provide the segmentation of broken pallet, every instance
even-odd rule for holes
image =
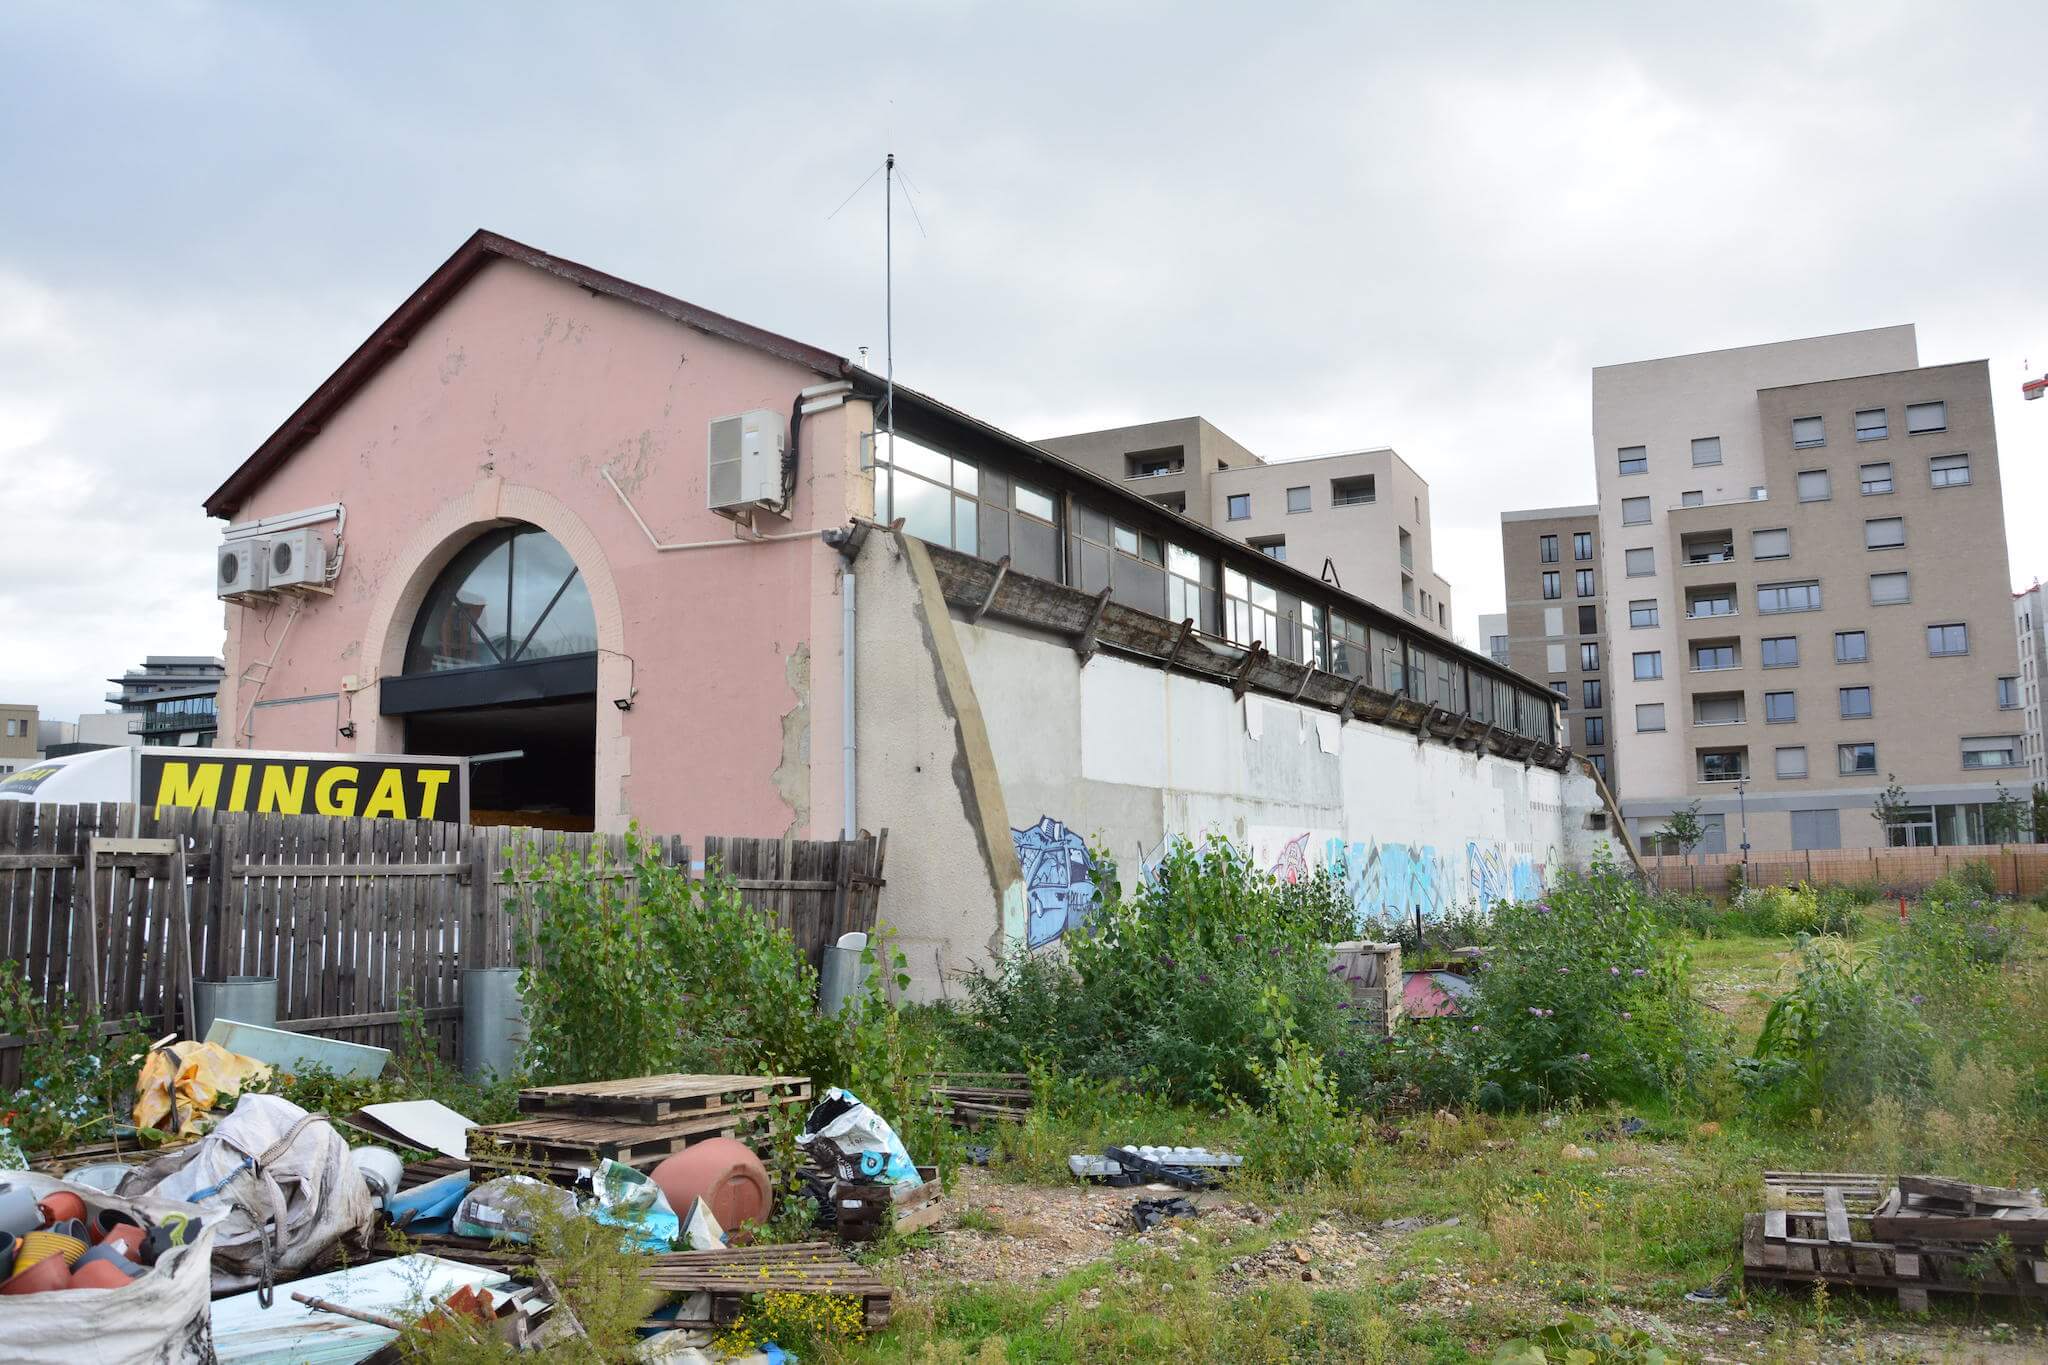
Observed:
[[[1806,1284],[1817,1281],[1895,1291],[1902,1306],[1914,1312],[1926,1308],[1929,1291],[2048,1298],[2048,1258],[2023,1251],[1994,1252],[1989,1247],[1908,1245],[1855,1234],[1855,1223],[1869,1224],[1867,1218],[1773,1210],[1745,1216],[1743,1240],[1744,1279]]]
[[[672,1119],[724,1111],[752,1112],[784,1104],[808,1104],[812,1087],[809,1077],[779,1076],[729,1076],[674,1073],[599,1081],[522,1089],[517,1102],[520,1113],[558,1117],[603,1118],[651,1124]]]
[[[814,1242],[773,1246],[676,1253],[651,1257],[641,1266],[640,1275],[648,1285],[675,1294],[708,1296],[708,1312],[692,1317],[687,1299],[681,1315],[669,1323],[708,1323],[721,1326],[737,1316],[748,1296],[769,1292],[838,1296],[861,1300],[866,1327],[873,1329],[887,1325],[894,1292],[874,1271],[851,1260],[829,1243]]]

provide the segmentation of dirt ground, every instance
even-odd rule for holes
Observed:
[[[1131,1206],[1137,1199],[1171,1197],[1169,1188],[1023,1185],[1000,1181],[984,1170],[968,1168],[948,1200],[954,1211],[931,1232],[930,1245],[908,1251],[890,1262],[911,1297],[930,1297],[960,1284],[998,1284],[1027,1289],[1113,1255],[1121,1243],[1171,1249],[1194,1241],[1194,1225],[1234,1243],[1273,1223],[1273,1213],[1221,1191],[1188,1195],[1202,1211],[1194,1221],[1170,1221],[1141,1234],[1132,1227]],[[1573,1310],[1540,1288],[1417,1250],[1414,1238],[1433,1229],[1458,1227],[1461,1219],[1404,1218],[1368,1225],[1327,1217],[1303,1230],[1228,1259],[1215,1279],[1218,1292],[1236,1295],[1284,1277],[1335,1289],[1367,1285],[1415,1287],[1403,1293],[1416,1311],[1452,1317],[1476,1307],[1537,1327]],[[1862,1330],[1852,1344],[1809,1345],[1786,1356],[1784,1342],[1771,1343],[1771,1329],[1726,1305],[1688,1305],[1664,1315],[1625,1306],[1614,1311],[1631,1326],[1674,1338],[1684,1350],[1707,1362],[1748,1362],[1775,1359],[1942,1362],[1946,1365],[2014,1365],[2045,1359],[2038,1346],[2000,1341],[1997,1329]],[[1100,1289],[1083,1293],[1084,1307],[1100,1302]]]

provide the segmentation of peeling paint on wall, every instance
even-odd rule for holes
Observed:
[[[781,761],[772,774],[772,780],[779,797],[793,814],[786,832],[792,836],[808,833],[810,822],[810,649],[808,641],[798,643],[785,660],[785,680],[797,697],[797,703],[781,717]]]
[[[1044,815],[1034,826],[1010,831],[1023,872],[1028,914],[1025,945],[1033,949],[1051,942],[1085,919],[1096,892],[1095,869],[1085,842],[1061,822]]]

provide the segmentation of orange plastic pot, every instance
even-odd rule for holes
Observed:
[[[86,1207],[81,1197],[68,1191],[55,1191],[39,1202],[38,1208],[43,1217],[45,1227],[72,1220],[84,1220],[87,1215]]]
[[[765,1222],[772,1208],[772,1188],[764,1165],[751,1149],[734,1138],[718,1137],[703,1141],[665,1159],[651,1172],[651,1179],[660,1187],[678,1218],[686,1218],[695,1199],[702,1198],[722,1227],[731,1230],[746,1222]]]
[[[4,1285],[0,1285],[0,1295],[18,1295],[66,1289],[70,1287],[71,1268],[61,1256],[48,1255],[24,1270],[18,1270]]]

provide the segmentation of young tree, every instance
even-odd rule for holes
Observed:
[[[1687,806],[1672,812],[1664,828],[1654,833],[1653,838],[1679,845],[1682,860],[1689,858],[1690,853],[1705,837],[1705,828],[1699,812],[1700,802],[1696,800]]]
[[[1908,806],[1907,795],[1896,779],[1895,774],[1887,773],[1888,785],[1874,802],[1872,814],[1884,829],[1886,846],[1902,846],[1904,841],[1904,827]]]
[[[2023,801],[2011,793],[2001,783],[1997,785],[1995,801],[1986,804],[1984,812],[1985,837],[1991,842],[2000,844],[2032,841],[2033,817],[2032,803]]]

